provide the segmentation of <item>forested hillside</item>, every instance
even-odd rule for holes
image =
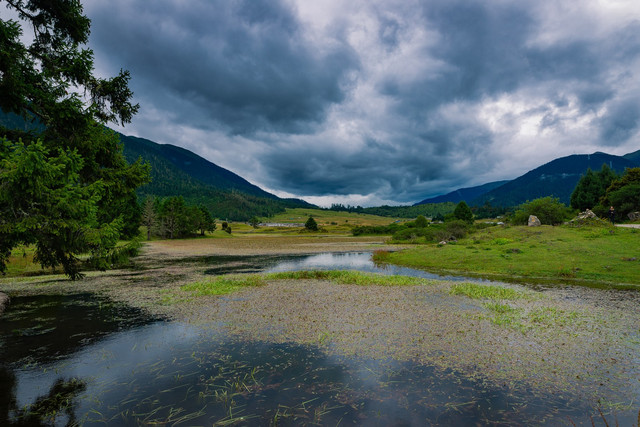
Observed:
[[[254,216],[266,217],[282,211],[288,207],[311,207],[312,205],[298,199],[282,199],[261,189],[235,174],[208,161],[185,149],[168,144],[160,144],[141,138],[119,135],[124,147],[124,155],[130,163],[140,158],[151,164],[151,182],[137,190],[140,199],[150,196],[166,197],[173,196],[182,196],[188,204],[205,206],[216,218],[245,221]]]
[[[549,196],[558,197],[561,203],[569,204],[571,195],[581,177],[589,168],[593,170],[600,170],[603,164],[607,165],[618,173],[622,173],[625,169],[635,167],[636,163],[624,157],[598,152],[588,155],[572,155],[556,159],[529,172],[475,199],[471,203],[477,206],[481,206],[487,202],[494,206],[516,206],[528,201],[543,197]]]

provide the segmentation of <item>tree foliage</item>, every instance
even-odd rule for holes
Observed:
[[[0,137],[4,137],[0,154],[0,201],[0,271],[4,271],[11,249],[20,244],[36,244],[36,261],[44,267],[62,265],[66,274],[73,279],[81,277],[78,254],[89,252],[93,266],[106,267],[119,237],[136,235],[141,215],[134,190],[148,179],[148,167],[140,162],[129,165],[122,155],[122,148],[116,135],[103,126],[108,122],[128,123],[139,107],[129,102],[132,94],[128,87],[129,74],[125,70],[112,79],[96,78],[93,74],[93,52],[80,46],[88,41],[90,21],[82,12],[80,2],[73,0],[6,0],[7,6],[18,12],[21,22],[0,19],[0,108],[5,113],[12,113],[35,124],[27,129],[0,128]],[[22,26],[33,28],[33,39],[29,46],[24,45]]]
[[[561,224],[572,216],[573,211],[560,202],[558,198],[548,197],[544,197],[533,200],[520,205],[518,209],[514,214],[512,218],[512,223],[520,225],[527,224],[529,216],[534,215],[539,219],[542,224],[551,225]]]
[[[318,231],[318,225],[314,218],[311,215],[306,222],[305,225],[305,229],[311,231]]]
[[[607,189],[610,185],[618,176],[610,167],[603,163],[602,169],[598,172],[594,172],[590,169],[584,174],[578,182],[571,196],[570,202],[572,208],[582,211],[595,208],[605,194]]]
[[[640,168],[631,168],[626,170],[620,178],[612,182],[606,191],[603,201],[603,206],[614,206],[617,212],[618,218],[625,218],[630,212],[640,211]]]
[[[423,228],[428,226],[428,220],[422,215],[418,215],[415,221],[414,220],[415,227],[419,228]]]
[[[465,201],[460,201],[457,205],[453,212],[453,215],[455,219],[467,222],[472,224],[474,216],[472,211],[466,203]]]

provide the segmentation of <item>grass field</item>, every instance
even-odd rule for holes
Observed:
[[[549,226],[535,227],[516,226],[512,227],[493,227],[478,231],[467,238],[445,245],[431,244],[393,253],[376,253],[376,261],[401,265],[449,274],[470,275],[503,279],[527,280],[538,279],[589,285],[622,285],[627,284],[640,285],[640,230],[605,226],[574,228],[566,226],[553,227]]]
[[[295,209],[287,209],[285,213],[278,214],[272,217],[263,219],[264,222],[275,223],[305,223],[309,216],[313,216],[320,228],[324,229],[325,232],[341,234],[351,234],[351,227],[365,225],[387,225],[395,221],[404,222],[409,220],[405,219],[385,217],[367,214],[343,212],[315,209],[297,208]],[[294,229],[297,233],[300,229]]]

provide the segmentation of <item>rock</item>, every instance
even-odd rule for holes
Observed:
[[[530,215],[528,221],[528,226],[531,227],[537,226],[541,226],[541,223],[539,219],[534,215]]]
[[[628,214],[628,217],[631,221],[640,220],[640,212],[632,212]]]
[[[447,242],[443,240],[444,241],[440,241],[439,244],[440,245],[446,245],[447,243]]]
[[[1,316],[9,302],[10,300],[9,298],[6,294],[2,293],[0,293],[0,314]]]
[[[577,218],[579,219],[583,219],[590,218],[594,219],[598,218],[591,210],[587,209],[585,211],[579,214]]]

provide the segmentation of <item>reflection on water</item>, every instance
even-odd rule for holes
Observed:
[[[206,257],[203,261],[210,267],[204,273],[214,275],[235,273],[274,272],[312,270],[353,270],[390,275],[401,275],[431,279],[436,279],[460,281],[485,281],[480,279],[458,276],[444,276],[410,268],[392,265],[377,265],[371,260],[372,252],[355,252],[353,253],[323,253],[311,255],[263,256],[248,256],[244,257],[230,256],[222,256]]]
[[[77,423],[88,425],[184,424],[189,425],[233,424],[286,425],[316,424],[321,425],[420,425],[551,424],[586,421],[593,410],[577,397],[535,394],[516,384],[492,385],[480,379],[470,379],[456,373],[418,364],[367,360],[327,355],[321,347],[234,340],[219,334],[216,323],[202,327],[150,318],[138,310],[90,295],[15,298],[0,320],[0,425],[61,425]],[[252,258],[225,259],[242,270],[275,271],[313,269],[354,269],[391,274],[408,274],[404,268],[378,269],[370,260],[370,253],[263,258],[258,268]],[[622,425],[634,423],[636,414],[618,413],[618,422]],[[427,273],[414,271],[412,275],[432,276]]]
[[[21,332],[13,327],[35,316],[43,323],[38,340],[45,345],[53,339],[59,327],[73,321],[87,327],[75,326],[74,333],[80,333],[86,341],[67,346],[53,358],[42,352],[36,340],[2,350],[4,364],[0,370],[0,425],[23,425],[35,422],[61,424],[76,421],[83,424],[171,424],[183,422],[193,425],[208,425],[218,422],[276,423],[285,425],[330,424],[388,425],[393,424],[423,425],[427,423],[449,425],[503,423],[545,423],[565,417],[584,418],[588,408],[554,396],[552,405],[544,397],[515,394],[509,387],[493,388],[448,371],[410,363],[372,361],[328,356],[318,347],[229,340],[216,334],[216,327],[201,328],[176,322],[140,323],[138,314],[121,306],[124,311],[116,314],[118,306],[112,305],[102,313],[110,317],[104,322],[112,326],[111,333],[83,321],[85,315],[96,319],[103,301],[79,296],[76,307],[66,298],[59,300],[58,318],[41,316],[33,299],[15,298],[8,317],[0,319],[0,330],[6,343],[20,338]],[[44,311],[55,309],[55,302],[50,299],[42,302]]]

